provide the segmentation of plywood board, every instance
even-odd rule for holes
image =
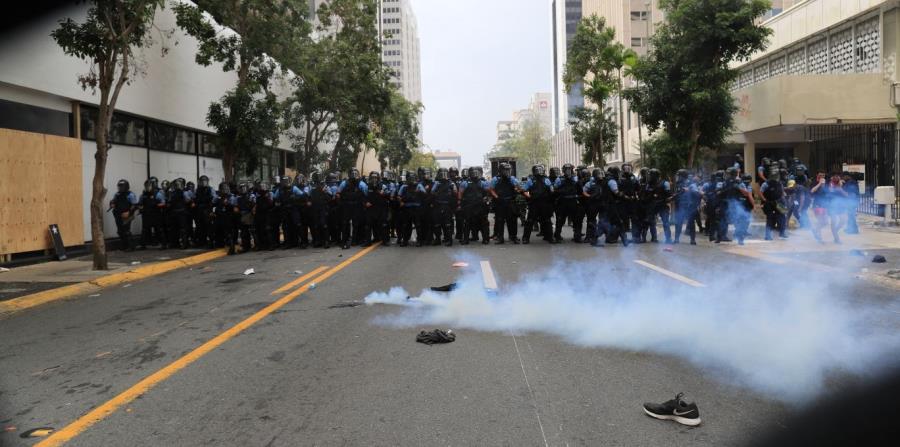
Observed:
[[[59,225],[66,245],[82,244],[83,224],[82,204],[81,157],[80,140],[34,133],[0,129],[0,204],[0,253],[4,254],[49,249],[51,245],[47,228],[52,222]]]

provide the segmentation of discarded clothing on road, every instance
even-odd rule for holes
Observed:
[[[443,286],[433,287],[430,288],[431,291],[444,292],[449,292],[457,289],[458,286],[457,283],[451,283]]]
[[[873,263],[884,263],[886,262],[886,258],[884,256],[880,255],[876,255],[872,260]]]
[[[444,331],[437,329],[434,330],[429,332],[425,331],[422,331],[417,335],[416,342],[423,343],[428,345],[454,342],[457,336],[450,330]]]

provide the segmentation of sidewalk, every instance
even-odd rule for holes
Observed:
[[[89,282],[105,276],[127,272],[139,267],[157,264],[173,260],[183,259],[206,252],[202,249],[178,250],[150,250],[129,252],[113,251],[108,253],[109,270],[103,271],[92,270],[92,258],[90,254],[61,261],[52,261],[10,269],[9,271],[0,273],[0,302],[43,291],[79,283]]]

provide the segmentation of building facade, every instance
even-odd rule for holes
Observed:
[[[159,40],[141,51],[143,74],[123,89],[118,101],[110,135],[112,146],[108,154],[105,182],[107,200],[111,199],[119,179],[129,180],[133,191],[140,191],[145,180],[151,175],[163,180],[182,177],[195,183],[201,175],[209,176],[211,184],[217,185],[224,177],[220,150],[211,139],[215,132],[206,122],[208,106],[236,84],[236,73],[223,71],[218,63],[205,67],[194,62],[199,43],[178,28],[172,7],[157,11],[154,25],[159,29],[175,31],[171,39]],[[82,201],[85,241],[90,241],[89,207],[95,163],[94,124],[99,93],[81,89],[77,81],[78,74],[89,72],[90,66],[79,59],[65,55],[50,35],[61,19],[69,17],[79,22],[86,17],[87,5],[81,4],[54,11],[6,34],[0,43],[0,110],[0,127],[31,132],[80,138],[82,142]],[[284,138],[262,156],[260,169],[249,178],[265,178],[283,172],[290,147],[289,141]],[[289,82],[279,79],[273,89],[284,99],[289,92]],[[115,225],[111,213],[107,213],[104,222],[105,235],[115,235]],[[132,230],[141,231],[137,221]]]
[[[497,139],[493,149],[499,148],[506,141],[517,136],[525,122],[534,120],[538,122],[546,135],[551,135],[552,123],[552,118],[551,93],[541,92],[533,94],[530,100],[527,108],[519,110],[513,112],[511,120],[498,121],[496,126],[497,134]]]
[[[574,86],[571,92],[566,93],[563,80],[569,43],[574,36],[581,18],[596,15],[605,19],[607,26],[616,30],[616,41],[642,55],[646,55],[649,48],[649,37],[653,34],[655,25],[664,19],[657,0],[551,0],[551,10],[553,49],[553,77],[554,87],[552,103],[553,107],[553,159],[555,165],[566,163],[580,164],[582,150],[573,155],[571,148],[577,147],[572,138],[570,126],[571,113],[576,107],[585,106],[579,85]],[[647,131],[641,128],[637,115],[631,111],[627,101],[614,95],[605,106],[611,111],[612,117],[619,126],[619,136],[614,152],[607,157],[607,162],[612,163],[632,162],[639,158],[641,142]],[[633,81],[627,78],[622,78],[623,86],[628,87]]]
[[[813,170],[831,172],[848,170],[862,172],[865,178],[866,196],[861,203],[861,212],[879,213],[870,197],[875,186],[894,186],[899,189],[897,137],[897,49],[900,44],[900,13],[897,2],[888,0],[857,0],[837,2],[826,0],[799,1],[764,22],[773,32],[768,48],[752,56],[751,60],[734,66],[741,73],[733,88],[733,95],[740,108],[735,118],[735,131],[731,138],[733,147],[720,155],[725,163],[735,153],[742,153],[747,165],[757,166],[763,156],[776,159],[798,157]]]
[[[436,150],[432,153],[439,168],[452,168],[461,169],[462,167],[461,155],[457,152]]]

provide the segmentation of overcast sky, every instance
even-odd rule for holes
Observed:
[[[484,155],[496,141],[496,121],[511,119],[512,112],[527,107],[532,93],[552,91],[552,64],[550,24],[550,6],[548,0],[411,0],[417,19],[420,38],[422,73],[424,142],[431,150],[450,150],[462,153],[464,166],[481,165]]]

